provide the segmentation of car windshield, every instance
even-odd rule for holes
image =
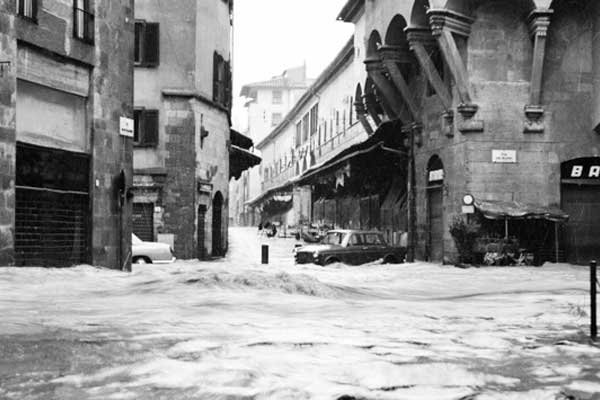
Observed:
[[[340,232],[328,232],[322,240],[321,243],[325,244],[334,245],[341,245],[344,237],[344,233]]]
[[[138,238],[135,234],[132,234],[132,244],[141,244],[142,242],[142,240]]]

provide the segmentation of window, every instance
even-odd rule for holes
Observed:
[[[302,135],[302,126],[301,121],[296,124],[296,129],[295,146],[298,147],[301,145]]]
[[[73,20],[73,31],[74,37],[92,45],[94,41],[94,15],[91,11],[90,0],[74,0],[73,13],[74,13]]]
[[[317,132],[318,128],[318,103],[311,108],[310,115],[310,137],[314,136]]]
[[[32,20],[37,22],[37,12],[38,4],[37,0],[17,0],[16,10],[18,15]]]
[[[218,52],[214,52],[213,59],[213,101],[228,108],[231,106],[231,72],[230,63],[223,58]]]
[[[282,104],[282,91],[280,90],[274,90],[272,93],[272,103],[275,104]]]
[[[282,114],[280,113],[273,113],[271,122],[272,126],[276,126],[280,124],[282,120]]]
[[[339,111],[336,110],[335,113],[335,121],[336,127],[335,132],[337,135],[340,131],[340,118]]]
[[[142,109],[134,109],[134,139],[133,141],[136,146],[143,147],[150,147],[158,145],[158,110]]]
[[[159,24],[143,21],[135,21],[135,30],[134,61],[136,66],[145,67],[155,67],[159,65]]]
[[[309,129],[310,117],[309,113],[306,113],[303,118],[302,123],[302,143],[306,142],[308,140],[309,134]]]

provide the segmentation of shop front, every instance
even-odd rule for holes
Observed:
[[[572,263],[581,264],[588,264],[592,259],[600,260],[600,157],[587,157],[566,161],[561,166],[561,207],[570,217],[564,228],[564,243],[567,260]]]

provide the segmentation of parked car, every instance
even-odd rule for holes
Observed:
[[[319,244],[314,244],[308,245],[295,249],[295,261],[299,264],[314,263],[320,265],[324,265],[339,262],[356,265],[371,262],[382,258],[385,263],[398,263],[403,262],[406,254],[406,248],[389,246],[380,232],[372,231],[346,230],[330,230],[323,238]]]
[[[140,239],[134,234],[132,234],[132,262],[136,264],[163,263],[170,263],[176,260],[173,250],[168,244],[155,242],[147,242]]]

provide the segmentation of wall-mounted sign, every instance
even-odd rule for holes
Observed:
[[[134,120],[130,118],[122,117],[120,117],[120,135],[133,138],[134,136]]]
[[[462,208],[462,213],[465,214],[473,214],[475,211],[475,207],[472,205],[463,205]]]
[[[444,170],[442,169],[439,169],[435,170],[429,171],[429,176],[428,178],[429,182],[434,182],[443,181],[444,179]]]
[[[517,154],[516,150],[492,150],[492,162],[495,163],[516,163],[517,161]]]
[[[584,158],[580,158],[564,162],[561,167],[561,179],[578,180],[584,180],[582,179],[591,180],[600,180],[600,157],[588,157]]]

